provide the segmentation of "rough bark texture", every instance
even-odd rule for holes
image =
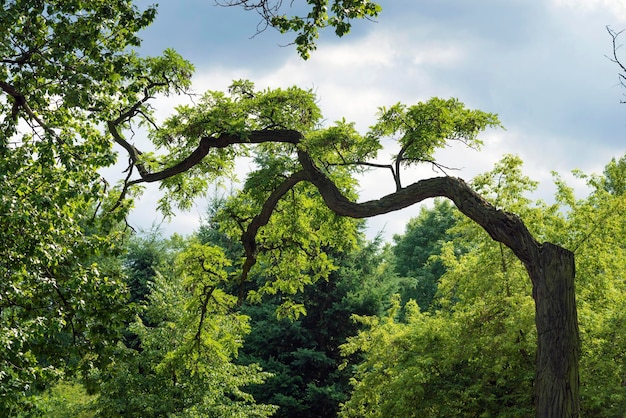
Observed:
[[[578,363],[580,354],[579,349],[579,335],[574,286],[575,267],[573,254],[562,248],[546,242],[541,247],[537,259],[527,267],[532,280],[536,311],[535,319],[538,337],[535,384],[536,417],[579,417],[579,386]]]

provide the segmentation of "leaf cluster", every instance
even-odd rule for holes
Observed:
[[[370,128],[369,135],[376,138],[387,137],[395,138],[401,146],[401,150],[395,158],[404,165],[409,165],[421,162],[434,162],[434,151],[446,145],[450,141],[459,141],[471,148],[479,148],[483,142],[478,138],[478,134],[487,128],[500,126],[497,115],[476,110],[467,109],[464,104],[456,99],[447,99],[433,98],[425,102],[421,102],[415,105],[409,106],[399,103],[387,108],[380,108],[378,122]]]
[[[294,42],[300,56],[304,59],[308,59],[312,51],[316,49],[316,42],[319,36],[319,31],[328,27],[332,28],[337,36],[341,37],[349,33],[354,19],[371,19],[377,17],[382,10],[381,5],[369,0],[306,0],[306,6],[300,7],[292,2],[289,7],[295,8],[297,14],[289,15],[283,12],[283,0],[263,0],[259,1],[243,0],[220,0],[218,4],[229,6],[240,6],[247,10],[256,10],[262,18],[265,25],[269,25],[284,33],[295,32],[296,36]]]

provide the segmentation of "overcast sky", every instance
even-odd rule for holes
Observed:
[[[620,88],[616,67],[606,56],[611,54],[611,39],[606,30],[607,24],[616,30],[626,29],[626,0],[380,0],[383,10],[376,22],[357,21],[351,34],[339,39],[330,33],[322,33],[317,49],[308,61],[300,60],[293,46],[285,46],[292,39],[270,29],[254,37],[260,19],[254,12],[215,6],[213,0],[163,0],[155,23],[140,34],[144,41],[140,53],[154,55],[166,48],[173,48],[196,66],[194,88],[197,92],[226,89],[233,79],[247,78],[255,82],[258,88],[297,86],[313,89],[317,93],[322,111],[329,122],[345,117],[363,132],[372,124],[378,107],[403,102],[410,105],[434,97],[456,97],[470,107],[498,114],[506,130],[489,131],[483,135],[485,145],[481,152],[452,147],[439,154],[439,163],[460,168],[453,174],[466,179],[489,170],[505,154],[517,154],[525,161],[525,173],[542,184],[537,196],[549,200],[552,191],[550,171],[556,171],[575,184],[568,174],[573,169],[599,173],[612,157],[622,157],[626,152],[626,105],[619,105],[626,91]],[[406,221],[420,212],[414,207],[369,220],[369,237],[382,230],[386,239],[403,232]],[[361,182],[361,201],[376,198],[394,190],[392,180],[385,171],[364,176]],[[145,229],[162,218],[155,212],[157,193],[149,188],[130,220],[132,225]],[[200,200],[192,211],[176,216],[163,230],[188,235],[196,229],[207,205],[206,200]],[[436,175],[429,167],[412,169],[404,178],[415,180]],[[177,101],[159,99],[160,115],[165,116]],[[394,151],[392,147],[381,155],[381,162]],[[154,2],[139,1],[140,8]],[[626,45],[626,32],[621,40]]]

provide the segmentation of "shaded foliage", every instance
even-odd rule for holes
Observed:
[[[348,382],[352,374],[352,369],[338,369],[342,361],[338,346],[346,341],[347,337],[356,333],[359,326],[349,318],[353,313],[375,315],[381,312],[390,294],[397,289],[398,283],[386,259],[389,255],[381,251],[378,243],[370,243],[346,254],[336,254],[333,259],[338,268],[325,280],[320,280],[295,297],[295,302],[303,305],[306,310],[306,315],[294,321],[277,318],[276,311],[280,305],[280,297],[266,295],[260,305],[246,305],[242,310],[250,315],[252,331],[242,349],[241,361],[245,364],[251,362],[259,363],[264,369],[275,374],[263,385],[251,389],[257,400],[281,406],[275,416],[282,417],[331,417],[336,415],[340,402],[345,401],[349,387]]]
[[[437,290],[437,286],[440,278],[445,272],[445,268],[441,260],[437,258],[441,251],[442,245],[454,237],[447,232],[455,223],[459,215],[448,201],[440,200],[435,200],[435,206],[431,209],[422,208],[418,217],[412,218],[407,225],[403,235],[394,235],[394,241],[393,252],[395,256],[395,270],[398,275],[408,279],[401,292],[403,304],[412,299],[416,301],[422,311],[426,311],[430,309]]]

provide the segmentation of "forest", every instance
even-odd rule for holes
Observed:
[[[626,406],[626,155],[605,162],[602,173],[573,172],[587,192],[581,197],[561,172],[551,174],[555,193],[548,202],[532,197],[540,183],[525,171],[523,159],[511,153],[470,180],[445,175],[407,184],[406,171],[420,164],[447,171],[436,159],[437,151],[450,146],[480,149],[484,132],[502,127],[498,115],[470,108],[456,99],[436,99],[382,107],[366,133],[345,119],[327,124],[313,89],[257,87],[252,80],[234,80],[226,91],[208,90],[161,121],[155,116],[154,97],[190,94],[194,66],[171,48],[159,56],[144,57],[132,52],[141,42],[137,33],[156,19],[156,7],[140,10],[131,0],[4,1],[0,17],[0,232],[0,415],[14,417],[571,417],[623,417]],[[338,37],[348,34],[354,20],[376,18],[382,7],[370,1],[308,0],[306,19],[281,14],[282,2],[234,0],[223,5],[257,11],[267,24],[291,35],[302,59],[315,53],[318,30],[332,29]],[[253,161],[240,188],[212,194],[199,228],[191,235],[167,234],[158,228],[133,230],[126,221],[145,185],[156,182],[164,193],[154,210],[171,217],[230,177],[243,157]],[[404,230],[390,241],[366,236],[366,219],[423,202]],[[390,174],[396,187],[380,199],[359,203],[359,175],[375,168]],[[375,160],[389,137],[400,146],[390,165]],[[101,173],[117,161],[128,162],[121,180],[113,184]],[[616,71],[626,83],[626,69],[619,60],[619,33],[611,30]],[[136,132],[145,132],[151,146],[143,150],[132,141]]]

